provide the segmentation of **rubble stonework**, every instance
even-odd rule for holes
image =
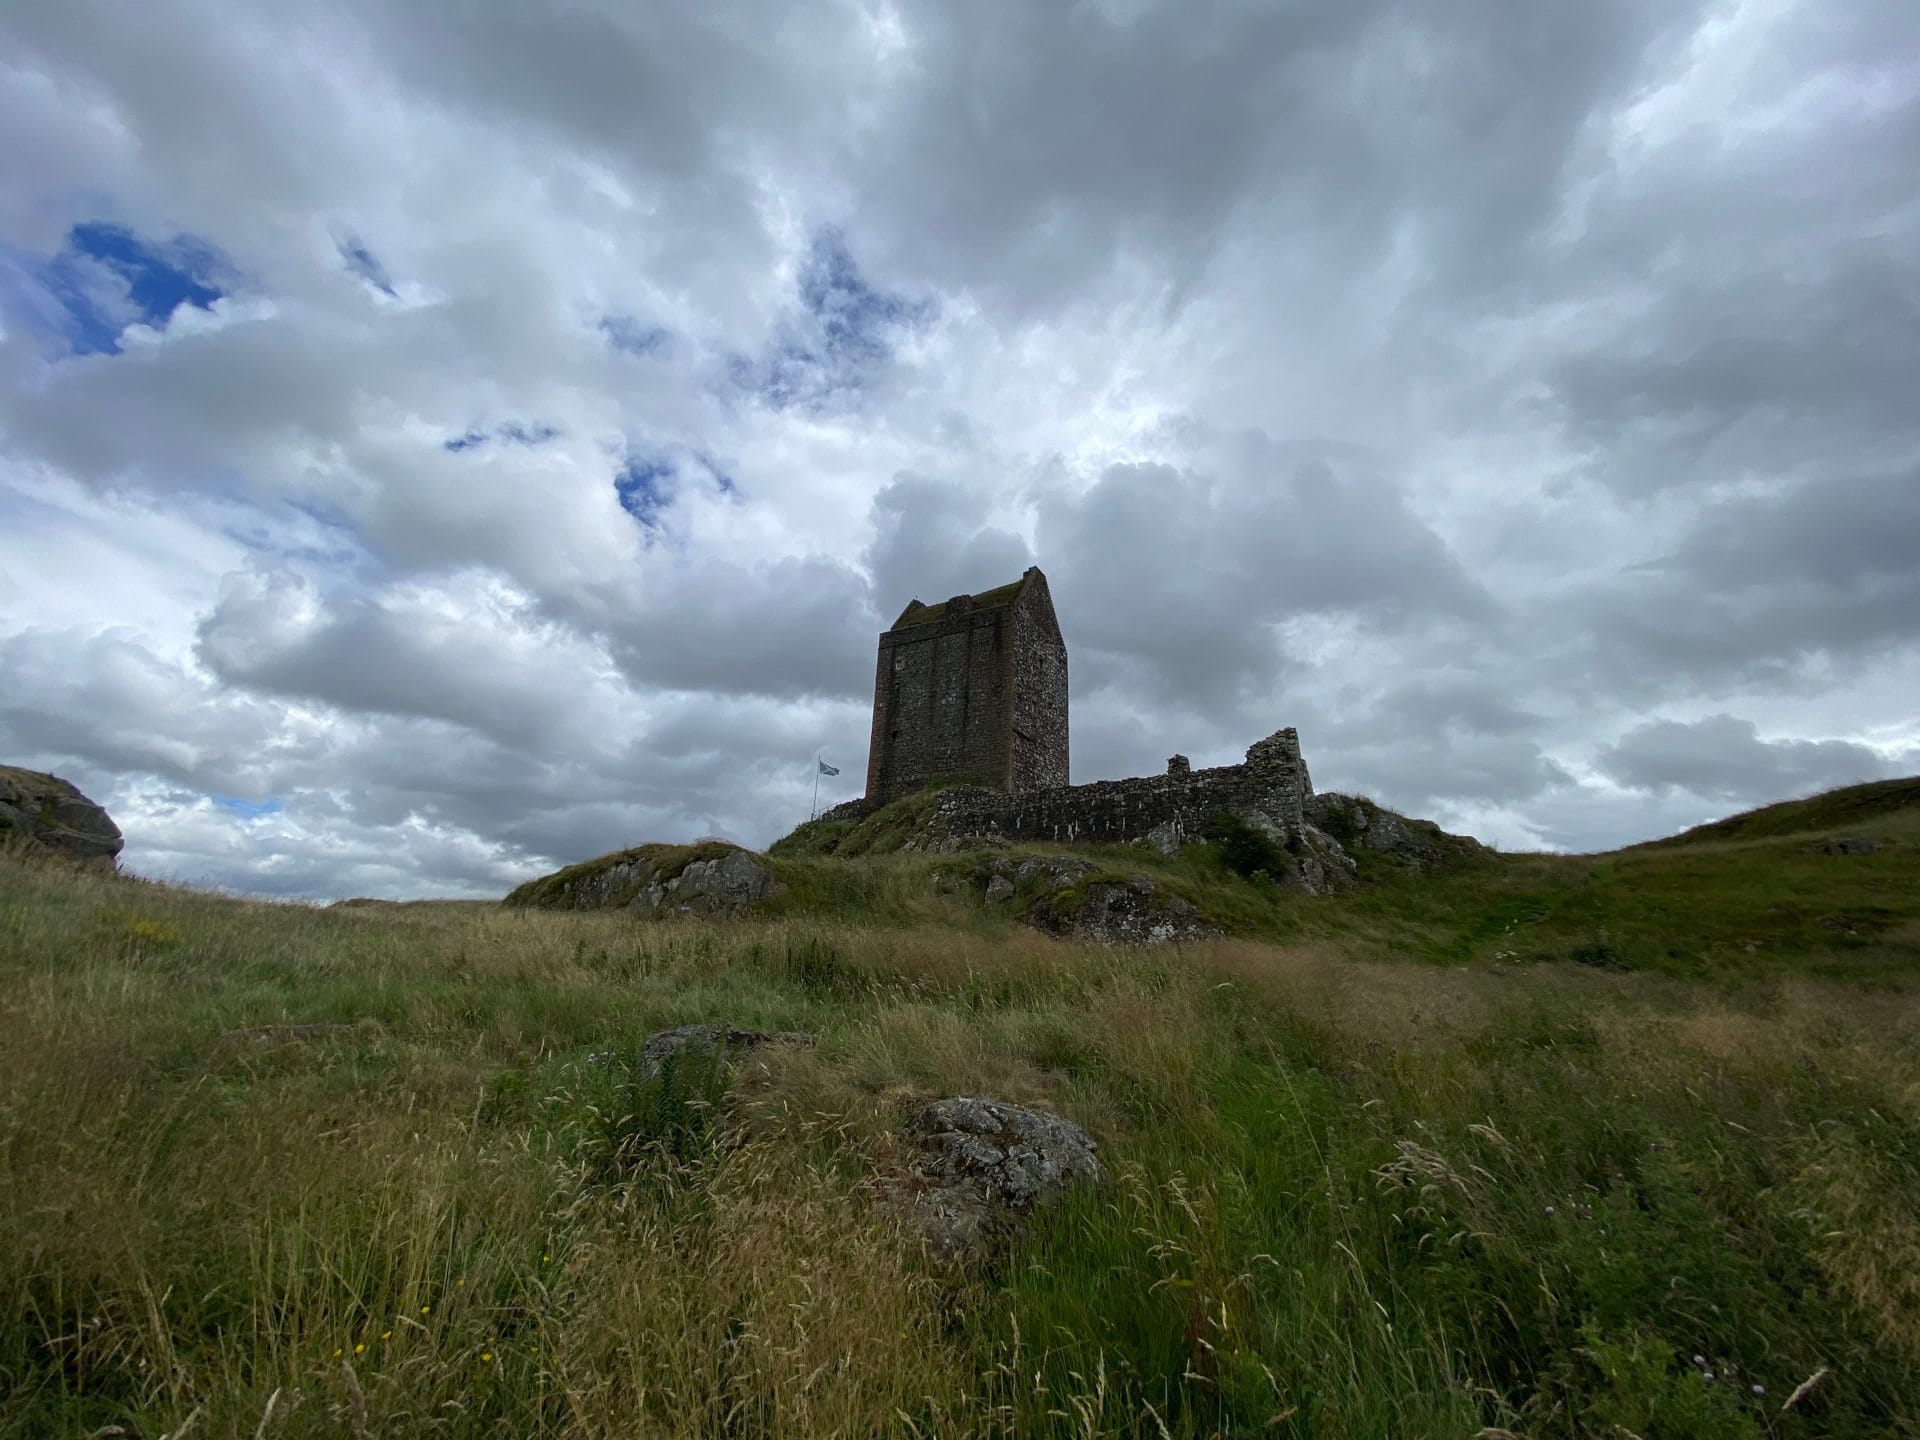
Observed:
[[[1148,841],[1168,853],[1199,837],[1207,818],[1223,811],[1247,820],[1283,843],[1301,836],[1305,824],[1304,807],[1314,793],[1295,730],[1290,726],[1250,746],[1244,764],[1184,771],[1013,794],[975,787],[955,788],[940,796],[932,828],[949,843],[977,836],[1074,844]]]
[[[879,640],[866,802],[875,807],[935,781],[967,782],[1018,793],[1066,785],[1069,778],[1067,656],[1043,572],[1031,566],[1019,581],[979,595],[961,595],[931,606],[914,599]]]

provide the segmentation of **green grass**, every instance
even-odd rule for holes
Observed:
[[[1647,847],[1667,847],[1820,832],[1838,832],[1911,813],[1920,806],[1920,776],[1847,787],[1796,800],[1785,801],[1697,827],[1676,836],[1647,843]]]
[[[895,853],[903,842],[921,829],[933,813],[945,786],[932,784],[901,797],[857,820],[814,820],[803,823],[769,847],[772,856],[831,855],[844,859]]]
[[[0,855],[0,1435],[569,1435],[1905,1436],[1920,1431],[1920,953],[1914,808],[1833,822],[1888,848],[1829,857],[1805,829],[1582,857],[1508,857],[1316,902],[1239,877],[1214,853],[1088,852],[1104,869],[1145,872],[1237,917],[1249,937],[1149,952],[1048,941],[977,902],[965,876],[981,856],[775,854],[790,891],[760,915],[721,925],[473,904],[315,908],[248,902]],[[902,1119],[928,1097],[983,1093],[1068,1114],[1097,1137],[1108,1181],[1053,1211],[989,1265],[942,1269],[865,1196],[905,1161]],[[756,1051],[724,1079],[693,1066],[646,1078],[634,1066],[647,1033],[694,1020],[817,1034],[817,1047]],[[355,1028],[304,1043],[236,1044],[229,1031],[325,1020]]]

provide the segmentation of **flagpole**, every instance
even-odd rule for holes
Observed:
[[[817,818],[817,803],[818,781],[820,777],[820,757],[817,752],[814,781],[812,806],[810,812],[810,819]]]

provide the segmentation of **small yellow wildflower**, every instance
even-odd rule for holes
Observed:
[[[551,1258],[550,1254],[543,1254],[542,1259],[543,1263],[551,1263]]]
[[[342,1348],[336,1348],[333,1354],[334,1359],[342,1356],[343,1352]]]
[[[431,1308],[430,1305],[423,1305],[420,1309],[420,1314],[424,1315],[429,1313]]]
[[[359,1343],[354,1348],[354,1352],[356,1355],[364,1353],[365,1349],[365,1343]]]
[[[480,1358],[484,1362],[491,1362],[493,1358],[492,1352],[483,1352]]]
[[[387,1331],[383,1332],[380,1338],[384,1341],[390,1339],[392,1334],[391,1329]]]
[[[456,1285],[462,1287],[464,1286],[464,1278],[456,1278]]]

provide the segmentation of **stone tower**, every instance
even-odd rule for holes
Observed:
[[[1019,580],[978,595],[959,595],[931,606],[914,599],[879,640],[866,799],[878,806],[935,780],[962,781],[1019,793],[1069,784],[1067,655],[1043,572],[1031,566]]]

